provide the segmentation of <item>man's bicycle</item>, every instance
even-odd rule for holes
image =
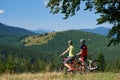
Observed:
[[[87,59],[85,63],[84,61],[85,69],[85,73],[92,72],[97,72],[102,71],[102,65],[103,67],[102,61],[98,60],[93,60],[93,61],[89,59]]]
[[[63,59],[63,61],[57,64],[56,68],[57,72],[62,72],[66,74],[69,72],[74,73],[76,72],[83,73],[82,68],[81,60],[80,62],[77,56],[75,56],[73,60],[71,60],[68,64],[74,69],[70,71],[68,71],[68,69],[66,66],[65,67],[63,62],[68,58],[66,57],[62,57]],[[100,68],[102,64],[102,62],[98,60],[94,60],[94,61],[87,59],[86,63],[85,61],[84,63],[85,69],[84,73],[87,73],[91,71],[100,71],[101,68]],[[76,61],[76,59],[77,59],[77,60]]]

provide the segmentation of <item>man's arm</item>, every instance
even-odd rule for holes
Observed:
[[[77,55],[81,55],[83,51],[82,48],[78,54],[77,52]]]

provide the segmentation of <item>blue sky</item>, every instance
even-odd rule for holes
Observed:
[[[81,10],[77,13],[76,14],[75,16],[71,17],[66,20],[62,19],[65,16],[62,14],[58,14],[54,15],[49,13],[50,10],[47,7],[46,9],[47,0],[0,0],[0,22],[11,26],[19,27],[31,30],[42,29],[40,28],[51,30],[59,31],[73,29],[84,29],[89,28],[104,27],[112,27],[108,24],[96,25],[97,23],[96,19],[99,18],[99,15],[94,13],[93,11],[84,11],[83,8],[82,10],[83,6],[81,6]]]

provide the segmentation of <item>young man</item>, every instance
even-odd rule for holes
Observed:
[[[85,39],[81,39],[80,42],[81,46],[80,51],[77,55],[78,55],[82,56],[78,59],[82,62],[82,71],[84,72],[85,71],[84,62],[86,61],[88,53],[87,50],[87,46],[85,44],[86,40],[85,42]]]
[[[62,56],[67,53],[69,52],[69,54],[68,58],[64,61],[64,64],[67,68],[68,66],[68,71],[73,70],[71,66],[67,64],[74,58],[74,49],[73,44],[71,40],[69,40],[68,43],[69,47],[59,56]]]

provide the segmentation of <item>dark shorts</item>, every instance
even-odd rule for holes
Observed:
[[[73,57],[68,56],[68,58],[64,61],[64,65],[65,64],[73,60],[75,58]]]

